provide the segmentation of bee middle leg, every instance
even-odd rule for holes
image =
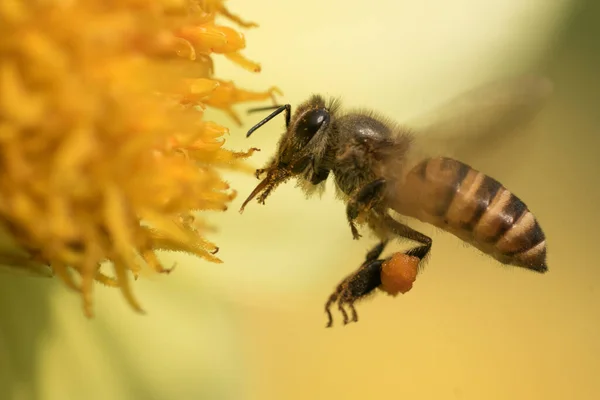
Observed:
[[[361,237],[354,222],[361,212],[367,211],[371,209],[381,200],[385,187],[385,179],[381,178],[373,181],[365,185],[361,188],[352,196],[347,205],[346,211],[347,217],[355,241]]]
[[[363,264],[354,272],[348,276],[337,286],[335,291],[329,298],[325,306],[325,310],[328,317],[328,322],[327,327],[331,327],[333,323],[333,318],[330,309],[333,304],[337,302],[340,311],[343,317],[343,321],[344,325],[350,322],[348,315],[343,307],[345,303],[350,308],[352,315],[352,322],[358,322],[358,316],[353,303],[368,295],[374,290],[381,285],[381,270],[384,260],[378,259],[388,242],[385,241],[380,243],[369,251]]]

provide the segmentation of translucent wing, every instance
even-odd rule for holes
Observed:
[[[415,161],[427,156],[444,155],[466,161],[470,155],[479,154],[494,147],[497,142],[507,136],[515,134],[527,127],[541,109],[554,90],[552,83],[546,78],[529,75],[495,81],[473,89],[461,94],[426,114],[406,124],[415,134],[412,157]]]

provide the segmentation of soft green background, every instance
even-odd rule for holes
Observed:
[[[247,32],[247,56],[263,63],[263,73],[254,76],[224,61],[217,62],[218,75],[257,90],[276,84],[286,92],[281,101],[297,104],[314,91],[342,97],[347,106],[369,106],[400,121],[412,118],[456,93],[501,74],[529,68],[543,71],[556,82],[556,97],[531,132],[473,160],[477,167],[499,179],[528,203],[548,235],[550,273],[543,276],[500,267],[452,237],[416,223],[436,240],[429,264],[409,294],[393,299],[381,295],[360,306],[361,323],[326,331],[323,303],[339,279],[358,266],[372,240],[353,241],[345,221],[343,205],[335,201],[330,190],[322,199],[305,200],[292,183],[278,189],[263,207],[252,202],[241,216],[236,210],[256,182],[251,176],[227,175],[240,194],[228,213],[209,217],[221,230],[211,238],[218,242],[225,265],[212,265],[187,256],[178,258],[179,267],[171,276],[137,282],[134,290],[149,314],[142,317],[132,313],[117,291],[99,288],[95,296],[97,316],[92,322],[84,319],[78,298],[57,281],[2,275],[0,281],[0,399],[347,399],[383,398],[430,399],[600,399],[600,345],[596,337],[600,323],[600,258],[595,251],[600,222],[598,176],[600,82],[599,7],[596,2],[531,0],[383,1],[378,2],[230,0],[230,9],[262,26]],[[264,150],[251,160],[260,167],[273,150],[284,119],[276,120],[247,141],[242,134],[258,116],[243,117],[247,126],[238,129],[217,110],[209,115],[232,127],[229,146],[241,150],[254,145]]]

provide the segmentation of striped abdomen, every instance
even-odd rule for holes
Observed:
[[[393,203],[393,208],[402,214],[414,217],[450,232],[501,262],[543,272],[547,271],[545,235],[536,219],[523,202],[494,179],[457,160],[439,157],[425,160],[411,170],[399,190],[397,198]]]

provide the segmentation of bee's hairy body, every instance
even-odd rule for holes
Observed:
[[[494,179],[458,160],[442,156],[419,157],[414,149],[415,136],[408,130],[372,112],[363,110],[340,113],[335,99],[327,103],[321,96],[315,95],[298,107],[292,117],[290,104],[282,106],[250,130],[248,135],[278,114],[285,111],[286,131],[279,141],[278,150],[265,169],[257,170],[257,177],[265,176],[242,206],[255,197],[262,203],[277,186],[291,178],[297,178],[300,187],[310,194],[322,188],[329,175],[333,177],[338,193],[346,203],[346,212],[355,240],[360,237],[356,225],[365,223],[380,240],[379,244],[369,252],[363,265],[340,284],[325,306],[331,327],[332,319],[329,307],[336,301],[346,324],[348,317],[342,305],[349,305],[355,322],[357,318],[353,303],[381,285],[379,274],[383,260],[377,260],[388,241],[394,238],[402,238],[412,240],[420,244],[404,253],[423,262],[431,249],[432,241],[429,237],[405,225],[390,215],[392,211],[404,216],[411,217],[445,230],[500,262],[542,273],[547,271],[545,236],[538,222],[525,203]]]
[[[365,185],[378,178],[387,178],[389,187],[382,205],[403,215],[416,218],[451,233],[502,263],[540,271],[547,270],[545,237],[537,220],[522,201],[496,180],[459,161],[444,157],[427,158],[419,163],[406,174],[402,172],[402,153],[410,151],[410,134],[396,131],[382,120],[366,114],[352,113],[338,118],[331,126],[333,134],[338,135],[338,145],[332,148],[334,162],[331,169],[338,190],[348,197]],[[389,148],[394,146],[403,149],[392,153],[397,159],[390,160]],[[396,170],[389,170],[391,164]]]

